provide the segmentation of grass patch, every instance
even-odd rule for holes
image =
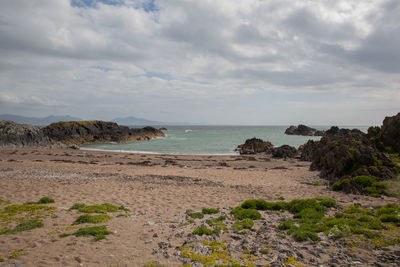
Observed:
[[[219,234],[221,229],[220,228],[210,229],[204,226],[201,226],[197,228],[191,233],[195,235],[201,235],[199,236],[206,235],[211,235],[215,234],[217,235]]]
[[[220,212],[219,209],[209,208],[203,208],[202,211],[203,214],[216,214]]]
[[[201,212],[188,212],[187,215],[192,218],[199,219],[200,219],[204,218],[204,214]]]
[[[96,215],[92,215],[87,214],[79,216],[75,221],[74,221],[72,225],[82,224],[85,223],[89,223],[96,224],[106,222],[113,218],[112,217],[108,215],[104,214]]]
[[[387,184],[378,181],[378,178],[373,176],[357,176],[350,179],[346,178],[332,184],[332,189],[335,191],[345,191],[350,189],[348,188],[352,188],[358,191],[369,195],[375,197],[377,197],[384,193],[387,188]]]
[[[84,236],[93,236],[92,242],[93,241],[95,242],[106,238],[106,235],[113,234],[110,230],[109,232],[104,224],[103,226],[96,226],[83,228],[79,228],[75,233],[69,234],[65,233],[60,235],[61,239],[62,238],[73,235],[77,237]]]
[[[0,229],[0,234],[12,234],[33,229],[38,228],[43,226],[41,219],[50,215],[57,208],[43,205],[39,204],[20,204],[10,205],[3,208],[3,210],[0,210],[0,227],[4,227]],[[13,229],[8,228],[9,224],[16,225]]]
[[[247,218],[254,220],[258,220],[261,219],[261,214],[255,209],[245,209],[239,206],[239,207],[234,208],[231,213],[233,214],[236,220],[243,220]]]
[[[82,203],[76,203],[69,209],[72,210],[78,210],[79,212],[88,213],[102,213],[104,214],[108,212],[116,212],[119,210],[126,209],[122,206],[118,207],[112,204],[108,203],[99,204],[91,205],[86,205]]]

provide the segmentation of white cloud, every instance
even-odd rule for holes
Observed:
[[[324,99],[317,92],[330,92],[336,101],[327,104],[332,110],[347,97],[358,98],[364,105],[355,105],[346,101],[342,110],[351,110],[356,124],[368,104],[379,110],[381,114],[393,112],[393,99],[398,100],[400,57],[399,50],[400,34],[396,13],[400,8],[396,1],[381,0],[353,1],[268,1],[250,0],[246,1],[214,0],[201,1],[171,0],[155,1],[158,10],[148,12],[142,8],[146,0],[126,0],[124,5],[97,4],[96,8],[71,6],[69,0],[3,0],[0,12],[0,100],[0,113],[18,110],[25,112],[28,105],[31,115],[47,112],[85,117],[97,116],[106,119],[118,116],[137,115],[157,120],[202,122],[225,123],[231,116],[238,119],[235,123],[244,123],[247,115],[256,123],[268,123],[262,114],[263,108],[257,113],[251,103],[262,101],[283,113],[278,107],[289,103],[286,98],[298,97],[317,111]],[[314,117],[303,111],[306,106],[296,106],[304,122]],[[221,115],[212,117],[212,111],[219,112],[222,106],[228,110]],[[283,124],[288,122],[288,114],[281,116]],[[337,111],[338,121],[347,115]],[[278,103],[271,106],[271,94]],[[228,106],[244,102],[233,110]]]

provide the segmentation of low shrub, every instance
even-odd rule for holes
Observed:
[[[218,209],[210,208],[203,208],[202,211],[203,214],[216,214],[220,212]]]

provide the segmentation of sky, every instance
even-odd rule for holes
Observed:
[[[394,0],[155,0],[0,0],[0,114],[7,113],[35,117],[54,115],[69,115],[86,119],[110,120],[116,117],[134,116],[159,121],[238,125],[284,125],[293,124],[326,125],[380,125],[385,116],[392,116],[400,112],[400,1]]]

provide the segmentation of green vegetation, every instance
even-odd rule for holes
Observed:
[[[220,216],[216,218],[211,218],[206,220],[206,223],[211,226],[212,226],[218,223],[218,222],[222,222],[222,221],[226,220],[227,217],[223,215]]]
[[[108,212],[116,212],[119,210],[125,210],[127,209],[122,206],[118,207],[112,204],[107,203],[91,205],[87,205],[80,203],[76,203],[69,209],[72,210],[78,210],[79,212],[88,213],[102,213],[104,214]]]
[[[0,254],[0,262],[4,262],[4,260],[2,256]]]
[[[0,210],[0,226],[4,228],[0,228],[0,234],[13,234],[24,231],[35,229],[44,226],[41,219],[50,215],[57,208],[43,205],[39,204],[26,204],[17,204],[5,206],[3,210]],[[12,225],[17,225],[13,228],[9,227],[10,223]]]
[[[164,267],[166,266],[157,262],[149,261],[151,262],[147,262],[144,266],[145,267]]]
[[[206,235],[211,235],[215,234],[217,235],[219,234],[221,229],[219,228],[218,227],[213,229],[213,230],[208,228],[204,226],[201,226],[197,228],[191,233],[195,235],[201,235],[199,236]]]
[[[378,178],[373,176],[357,176],[350,179],[346,178],[333,184],[331,188],[335,191],[339,191],[344,190],[347,188],[345,187],[350,187],[354,188],[359,191],[369,194],[371,196],[377,197],[384,193],[387,188],[386,184],[382,182],[378,182]]]
[[[23,249],[19,249],[17,250],[16,250],[10,253],[10,257],[9,255],[8,259],[15,259],[21,256],[26,255],[28,254],[24,252],[23,253]]]
[[[89,125],[98,123],[101,121],[58,121],[60,122],[53,123],[50,125],[57,126],[69,127],[76,124],[77,124],[81,126]]]
[[[199,219],[200,219],[204,218],[204,214],[201,212],[188,212],[187,215],[192,218]]]
[[[7,205],[11,203],[9,201],[5,201],[1,199],[0,200],[0,205]]]
[[[236,220],[243,220],[247,218],[254,220],[258,220],[261,219],[261,214],[255,209],[245,209],[239,206],[239,207],[234,208],[231,213],[233,214]]]
[[[230,257],[230,253],[228,250],[227,245],[223,242],[214,241],[210,241],[204,240],[203,244],[207,250],[208,249],[210,253],[207,255],[198,254],[190,249],[195,245],[185,245],[178,249],[181,251],[182,257],[191,259],[193,262],[197,262],[201,263],[205,266],[240,266],[240,261]],[[219,262],[221,262],[225,265],[220,265]]]
[[[79,228],[76,232],[71,234],[67,234],[65,233],[60,235],[61,239],[62,238],[73,235],[77,237],[84,236],[93,236],[92,242],[93,241],[95,242],[106,238],[106,235],[113,234],[110,230],[109,232],[104,224],[103,226],[96,226],[83,228]]]
[[[332,188],[335,191],[340,191],[344,189],[345,187],[345,186],[349,185],[351,181],[349,181],[351,180],[346,178],[344,179],[343,179],[337,182],[333,183]]]
[[[218,209],[210,208],[203,208],[202,211],[203,214],[216,214],[220,212]]]
[[[254,225],[254,223],[252,219],[247,218],[241,221],[238,221],[234,222],[233,227],[235,230],[236,231],[240,231],[246,229],[251,229]]]
[[[316,197],[315,200],[319,201],[320,204],[325,207],[329,208],[337,206],[337,203],[335,199],[329,197],[323,196],[318,196],[320,197]]]
[[[86,215],[82,215],[77,218],[72,225],[74,225],[86,223],[91,223],[96,224],[106,222],[113,218],[112,217],[108,215],[104,214],[97,215],[93,215],[85,214]]]
[[[14,234],[19,232],[31,230],[36,228],[40,228],[43,227],[43,222],[37,219],[31,219],[33,220],[23,221],[17,225],[14,229],[10,229],[6,228],[0,229],[0,234]]]

